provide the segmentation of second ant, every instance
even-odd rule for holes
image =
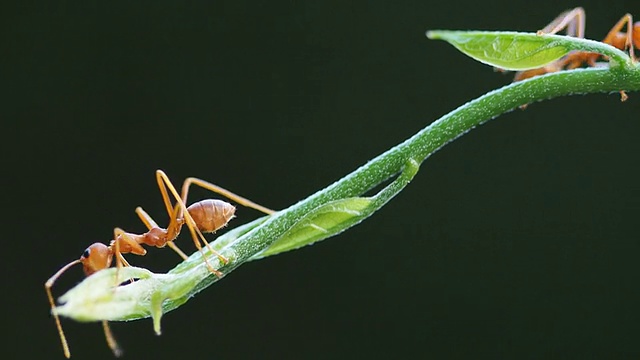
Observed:
[[[640,22],[633,23],[632,15],[627,13],[614,25],[602,42],[624,51],[628,49],[631,58],[634,64],[637,60],[635,56],[634,48],[640,49]],[[577,51],[569,54],[543,67],[519,72],[517,72],[514,78],[514,82],[523,80],[548,73],[573,69],[585,66],[590,67],[597,66],[596,61],[603,57],[601,54]],[[583,8],[578,7],[562,13],[548,25],[544,28],[538,31],[538,35],[551,34],[556,34],[566,28],[566,35],[580,38],[584,38],[586,16]],[[628,98],[625,93],[621,91],[621,100],[624,101]],[[621,31],[626,26],[626,32]]]

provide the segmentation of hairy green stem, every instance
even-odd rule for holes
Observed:
[[[214,245],[231,261],[224,265],[211,256],[209,261],[226,275],[245,262],[256,258],[273,244],[289,234],[311,214],[322,220],[326,213],[343,212],[348,220],[345,225],[329,231],[325,237],[331,236],[364,219],[388,201],[406,185],[417,171],[417,165],[445,145],[479,125],[504,113],[526,104],[565,95],[602,92],[633,91],[640,90],[640,67],[635,65],[611,68],[593,68],[559,72],[508,85],[465,104],[431,124],[410,138],[375,158],[335,183],[286,209],[238,228],[221,237]],[[59,314],[86,321],[107,320],[127,320],[153,316],[156,330],[160,330],[159,321],[162,314],[178,307],[196,293],[220,279],[210,273],[202,260],[200,253],[196,253],[167,274],[152,274],[143,269],[127,268],[120,272],[124,278],[133,277],[142,279],[130,285],[117,287],[117,291],[107,291],[99,290],[114,285],[113,269],[102,271],[86,280],[63,296],[64,305],[55,309]],[[368,198],[358,197],[399,173],[403,173],[398,178],[375,196]]]
[[[247,259],[266,247],[296,221],[300,213],[304,213],[329,201],[360,195],[398,173],[410,159],[421,162],[445,145],[477,126],[517,107],[537,101],[567,95],[599,92],[636,91],[640,88],[640,66],[628,70],[584,69],[555,73],[512,84],[486,94],[464,105],[444,116],[402,143],[373,159],[350,174],[272,218],[255,230],[250,238],[254,241],[246,242],[249,238],[245,238],[231,245],[238,252],[239,260]]]

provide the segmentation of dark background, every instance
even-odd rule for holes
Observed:
[[[213,1],[189,3],[158,1],[72,5],[68,2],[45,4],[25,2],[0,12],[2,106],[4,202],[3,294],[4,358],[63,358],[43,288],[45,280],[94,241],[108,242],[116,225],[139,233],[145,229],[132,211],[140,204],[163,225],[167,220],[154,178],[154,170],[163,168],[178,185],[187,175],[205,178],[272,208],[284,208],[329,184],[465,102],[510,82],[511,74],[501,74],[466,57],[444,43],[426,40],[426,29],[483,29],[531,31],[541,28],[563,10],[582,4],[588,12],[587,37],[601,39],[625,11],[640,15],[638,1],[536,2],[479,2],[290,2]],[[640,212],[640,179],[638,171],[640,94],[630,92],[630,99],[621,105],[618,94],[565,97],[531,105],[526,111],[516,110],[474,130],[429,158],[410,186],[371,219],[337,237],[297,251],[248,264],[163,318],[163,336],[154,336],[150,319],[112,325],[128,359],[265,358],[389,357],[474,358],[574,358],[601,357],[638,358],[639,314],[637,217]],[[74,358],[111,359],[98,324],[63,322]],[[159,272],[171,269],[180,259],[168,249],[151,249],[145,258],[129,257],[130,262]],[[57,296],[83,278],[79,267],[65,275],[55,287]],[[240,207],[235,225],[259,215]],[[189,252],[194,250],[187,236],[178,243]]]

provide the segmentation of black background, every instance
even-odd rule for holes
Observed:
[[[4,358],[63,358],[42,285],[49,276],[95,241],[108,242],[116,225],[139,233],[145,229],[132,211],[140,204],[163,225],[166,219],[153,172],[163,168],[177,184],[188,175],[208,179],[272,208],[283,208],[319,190],[463,103],[510,82],[511,77],[465,57],[447,44],[425,39],[427,29],[537,30],[575,2],[443,2],[259,2],[244,1],[178,2],[154,1],[72,5],[68,2],[45,4],[24,2],[0,13],[3,152],[3,192]],[[640,211],[640,178],[637,170],[640,97],[632,92],[627,103],[620,103],[618,94],[565,97],[513,111],[465,135],[427,160],[410,186],[372,218],[345,233],[316,245],[244,266],[163,319],[163,336],[155,337],[150,320],[112,324],[128,359],[322,357],[539,358],[638,357],[639,314],[637,217]],[[63,321],[74,358],[111,359],[98,324]],[[583,1],[588,16],[587,37],[601,39],[625,11],[640,15],[637,1]],[[128,257],[132,263],[158,271],[170,270],[180,259],[168,249],[150,249],[146,258]],[[83,278],[79,268],[66,274],[54,288],[58,295]],[[259,214],[241,207],[234,223],[246,222]],[[178,243],[193,252],[187,236]]]

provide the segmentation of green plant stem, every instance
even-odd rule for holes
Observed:
[[[269,246],[271,242],[294,224],[301,215],[329,201],[361,195],[401,171],[405,163],[412,159],[421,162],[445,145],[479,125],[517,107],[537,101],[571,94],[600,92],[633,91],[640,89],[640,67],[635,66],[632,70],[584,69],[555,73],[512,84],[486,94],[477,99],[467,103],[439,119],[402,143],[375,158],[342,179],[282,212],[274,216],[252,233],[249,237],[238,240],[230,246],[235,248],[240,260],[248,259],[257,252]]]
[[[211,259],[212,264],[226,275],[245,262],[254,258],[283,236],[307,215],[316,209],[331,202],[360,196],[404,170],[404,174],[393,183],[394,190],[384,193],[389,187],[378,194],[386,194],[375,203],[378,207],[383,205],[410,181],[417,168],[406,164],[418,164],[445,145],[479,125],[504,113],[526,104],[565,95],[640,90],[640,66],[583,69],[553,73],[512,84],[486,94],[465,104],[434,122],[410,138],[375,158],[335,183],[282,211],[239,228],[216,244],[220,251],[231,260],[226,265]],[[195,254],[167,274],[152,274],[135,268],[123,269],[123,276],[139,277],[144,279],[110,292],[98,291],[105,287],[105,278],[113,275],[113,269],[102,271],[100,276],[91,276],[63,297],[68,303],[57,308],[60,314],[84,321],[107,320],[127,320],[152,316],[158,332],[160,315],[178,307],[196,293],[220,279],[208,272],[199,253]],[[123,305],[117,311],[113,311],[117,302]],[[98,306],[104,302],[104,309]],[[366,213],[359,220],[370,214]]]

